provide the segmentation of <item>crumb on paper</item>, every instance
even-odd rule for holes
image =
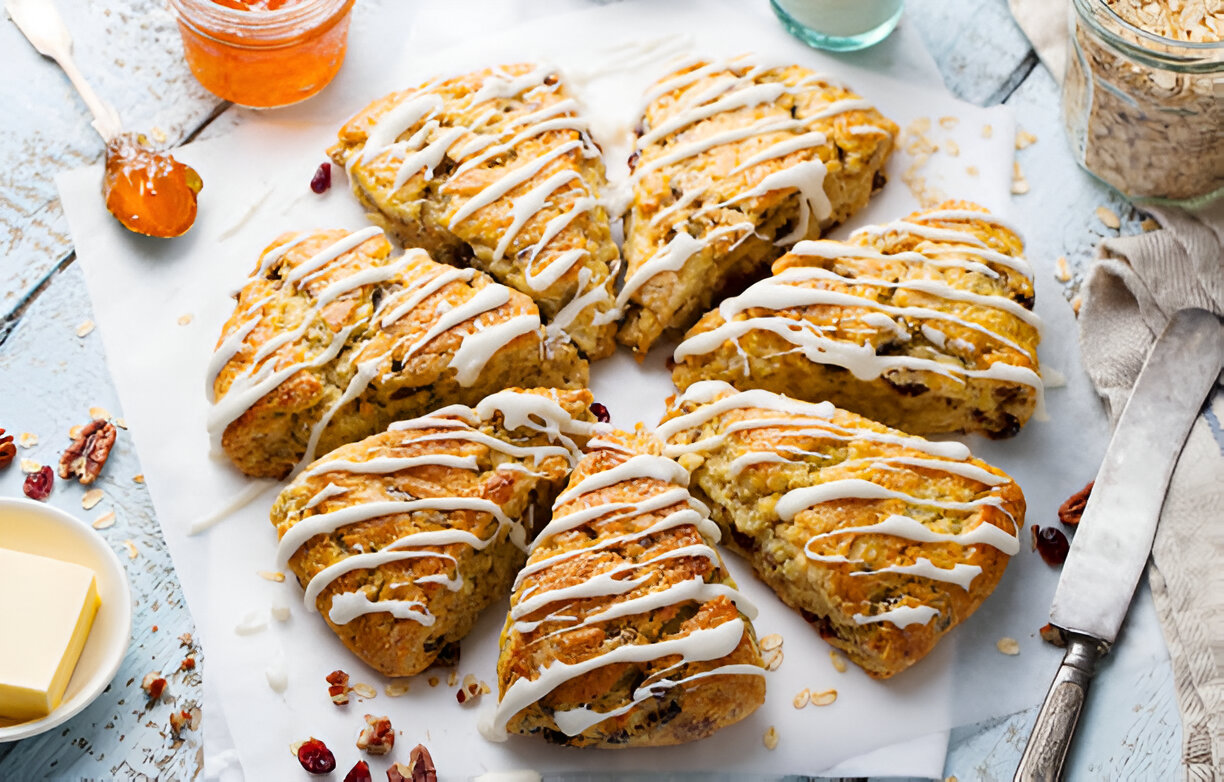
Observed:
[[[374,687],[367,683],[361,682],[350,685],[350,690],[359,696],[365,699],[372,699],[377,696],[377,692]]]
[[[1161,227],[1159,222],[1152,218],[1145,218],[1140,224],[1140,226],[1144,232],[1149,232],[1157,230]]]
[[[1030,191],[1029,184],[1020,166],[1018,161],[1013,161],[1013,176],[1011,189],[1011,193],[1017,195],[1022,195]]]
[[[844,673],[847,669],[847,663],[844,657],[835,650],[830,650],[830,657],[832,665],[839,673]]]
[[[145,482],[145,478],[143,474],[138,474],[132,477],[133,483],[142,484]]]
[[[804,688],[795,695],[793,699],[793,707],[800,710],[809,704],[811,694],[809,688]]]
[[[1069,267],[1068,262],[1065,256],[1059,256],[1056,261],[1056,270],[1055,279],[1061,282],[1066,282],[1070,280],[1072,276]]]
[[[1037,141],[1037,137],[1033,134],[1018,128],[1015,139],[1015,150],[1022,150],[1027,148]]]
[[[103,491],[99,489],[91,489],[82,496],[81,503],[83,510],[90,510],[98,504],[104,497]]]
[[[977,166],[973,165],[970,165],[965,168],[967,174],[972,177],[978,177],[980,172]]]
[[[41,463],[36,460],[23,458],[19,461],[19,465],[22,472],[28,474],[36,473],[40,471],[42,466]]]
[[[952,157],[955,157],[959,156],[959,145],[953,139],[949,139],[944,142],[943,147],[945,153]]]
[[[437,676],[430,676],[427,681],[430,687],[436,687],[441,682]]]
[[[952,116],[945,116],[938,118],[939,125],[945,129],[953,129],[959,124],[959,118]]]
[[[991,124],[984,124],[981,131],[982,138],[988,139],[993,136],[993,128]]]
[[[1018,641],[1014,638],[1010,637],[1002,637],[996,643],[997,650],[1005,655],[1014,656],[1020,654],[1020,649]]]
[[[1117,229],[1121,227],[1121,222],[1117,214],[1111,208],[1104,206],[1100,206],[1095,209],[1095,214],[1102,224],[1111,229]]]
[[[191,313],[187,313],[180,316],[177,320],[178,325],[183,326],[189,325],[193,321],[193,316]]]
[[[773,751],[777,747],[779,739],[778,733],[775,726],[770,726],[765,732],[763,736],[763,742],[766,749]]]
[[[837,689],[830,689],[822,692],[811,694],[811,704],[815,706],[827,706],[832,704],[837,700],[838,694]]]
[[[288,605],[281,602],[273,604],[270,609],[270,613],[275,620],[279,622],[285,622],[289,620],[290,616],[290,609]]]
[[[1082,304],[1082,297],[1078,294],[1072,298],[1070,303],[1074,313],[1077,315],[1079,314]]]
[[[79,338],[83,338],[89,335],[95,328],[95,323],[91,320],[86,320],[79,325],[76,330],[76,334]]]
[[[105,408],[98,406],[89,407],[89,413],[91,420],[109,420],[111,417],[110,413]]]
[[[285,582],[285,573],[278,571],[269,571],[261,570],[256,573],[263,579],[274,582]]]
[[[23,448],[30,448],[37,444],[39,439],[35,433],[24,432],[19,435],[18,444]]]
[[[389,682],[385,685],[384,690],[385,694],[389,697],[399,697],[409,692],[410,688],[410,681],[407,677],[403,679],[397,679]]]
[[[267,628],[267,619],[261,611],[252,611],[244,615],[234,629],[236,634],[244,636],[248,635],[252,635],[262,631]]]
[[[91,525],[94,529],[101,530],[109,528],[113,526],[116,519],[116,515],[114,511],[108,511],[97,518]]]
[[[265,669],[265,678],[270,688],[277,693],[283,693],[287,689],[288,683],[288,679],[287,672],[284,665],[278,661]]]

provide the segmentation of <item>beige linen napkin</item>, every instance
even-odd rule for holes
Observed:
[[[1203,413],[1195,423],[1170,483],[1153,549],[1149,581],[1171,657],[1183,724],[1183,762],[1187,780],[1224,779],[1224,426],[1224,396],[1218,385]],[[1202,307],[1224,317],[1224,200],[1194,215],[1176,209],[1146,208],[1161,223],[1161,230],[1103,241],[1083,289],[1083,304],[1080,314],[1080,340],[1085,368],[1116,422],[1152,344],[1173,312],[1186,307]],[[1066,0],[1009,0],[1010,8],[1044,64],[1059,81],[1065,69],[1070,5]]]

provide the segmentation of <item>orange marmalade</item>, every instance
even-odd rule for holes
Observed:
[[[350,13],[355,0],[169,0],[176,15],[183,42],[185,58],[194,75],[204,87],[217,96],[243,106],[259,108],[283,106],[301,101],[317,93],[332,80],[344,60]]]

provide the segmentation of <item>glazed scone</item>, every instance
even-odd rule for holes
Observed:
[[[802,242],[772,266],[774,274],[704,315],[674,352],[673,380],[681,390],[702,379],[721,379],[741,388],[762,388],[809,401],[827,401],[913,434],[979,432],[995,438],[1014,435],[1033,414],[1043,393],[1037,355],[1041,321],[1031,310],[1034,298],[1031,269],[1022,256],[1023,245],[1015,230],[983,208],[967,202],[948,202],[892,223],[860,229],[847,242],[821,241]]]
[[[577,104],[554,69],[528,63],[492,68],[390,94],[370,104],[344,126],[328,155],[347,170],[354,191],[376,221],[409,247],[425,248],[438,260],[482,269],[499,281],[533,297],[553,334],[567,334],[589,360],[605,357],[613,351],[616,313],[613,289],[620,255],[613,241],[608,214],[599,199],[606,179],[600,152],[588,134]]]
[[[675,462],[660,455],[661,443],[647,434],[630,435],[605,428],[589,441],[586,452],[554,506],[552,519],[532,546],[528,562],[516,579],[498,661],[499,703],[491,725],[481,728],[491,738],[503,738],[506,732],[538,735],[551,743],[607,748],[672,745],[700,739],[747,716],[764,701],[764,672],[750,619],[756,612],[737,591],[714,547],[719,531],[686,490],[687,475]]]
[[[624,251],[628,274],[618,299],[626,314],[617,338],[641,356],[668,329],[686,329],[717,297],[755,277],[796,241],[815,238],[862,207],[884,183],[883,167],[893,147],[897,127],[856,94],[796,65],[775,66],[747,56],[721,61],[697,61],[664,78],[649,90],[631,167],[632,205],[626,220]]]
[[[452,405],[422,417],[393,424],[388,431],[342,447],[310,465],[279,496],[270,514],[279,536],[279,566],[291,570],[305,591],[306,610],[318,613],[350,650],[371,667],[388,676],[408,676],[426,669],[445,648],[467,635],[482,608],[508,594],[512,579],[525,560],[530,521],[537,511],[545,513],[577,458],[595,419],[588,410],[592,398],[586,390],[513,389],[490,395],[473,408]]]
[[[822,637],[875,678],[887,678],[904,670],[928,654],[942,636],[970,615],[995,588],[1011,555],[1018,551],[1018,534],[1024,523],[1025,501],[1019,486],[999,470],[971,457],[967,448],[956,442],[931,442],[883,426],[825,402],[817,404],[795,400],[763,390],[738,391],[721,381],[702,381],[671,400],[657,434],[667,442],[666,452],[691,471],[694,496],[709,504],[729,546],[747,556],[759,577],[817,628]]]
[[[418,249],[395,258],[380,228],[351,233],[339,230],[285,234],[268,247],[238,296],[234,312],[225,325],[209,367],[210,410],[208,424],[215,451],[223,451],[242,472],[257,477],[282,478],[320,454],[380,431],[393,421],[420,414],[447,403],[473,404],[491,392],[526,384],[565,388],[584,387],[588,368],[570,343],[548,341],[536,308],[528,297],[494,282],[480,272],[436,263]]]

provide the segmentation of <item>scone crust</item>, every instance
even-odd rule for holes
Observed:
[[[692,472],[694,496],[711,506],[711,516],[724,531],[724,543],[748,558],[758,576],[816,627],[823,638],[876,679],[900,673],[928,654],[942,636],[973,613],[998,584],[1023,527],[1025,503],[1020,487],[1003,472],[977,459],[949,458],[959,444],[927,442],[827,404],[796,409],[792,401],[761,391],[740,393],[720,382],[699,387],[702,398],[673,397],[660,430],[668,437],[668,451]],[[790,492],[845,480],[866,482],[889,492],[939,503],[966,503],[958,509],[923,504],[892,496],[880,498],[840,497],[812,505],[785,519],[778,506]],[[890,516],[907,516],[936,534],[983,536],[980,526],[994,526],[985,537],[1000,546],[943,540],[923,541],[887,531],[857,531],[889,521]],[[859,621],[897,608],[916,613],[899,621]],[[922,574],[923,561],[940,571],[941,581]],[[731,398],[735,403],[716,415],[712,406]],[[968,589],[947,580],[958,576],[971,579]],[[862,483],[849,493],[861,493]]]
[[[218,356],[224,359],[212,385],[217,404],[209,426],[220,433],[220,447],[242,472],[257,477],[282,478],[313,456],[379,431],[396,419],[417,415],[445,403],[473,404],[494,391],[522,384],[525,367],[531,367],[533,383],[560,388],[585,386],[588,368],[571,344],[549,344],[534,305],[526,296],[500,286],[481,273],[469,269],[462,274],[416,250],[392,258],[390,245],[380,233],[298,279],[294,272],[350,236],[345,230],[284,234],[265,250],[255,271],[239,293],[235,308],[218,341]],[[473,343],[465,353],[458,353],[470,335],[509,336],[492,354]],[[441,319],[466,304],[474,316],[438,331]],[[279,373],[289,376],[253,400],[251,389]],[[460,377],[466,358],[475,360],[471,377]]]
[[[347,170],[356,196],[371,212],[371,218],[409,246],[425,248],[439,261],[483,269],[500,282],[532,297],[557,336],[568,335],[589,360],[605,357],[615,349],[615,301],[612,287],[620,259],[607,212],[599,200],[606,183],[601,155],[586,131],[575,100],[552,68],[521,62],[434,81],[377,99],[346,123],[328,155]],[[375,149],[370,136],[382,137],[379,123],[398,131]],[[514,176],[522,180],[490,201],[486,198]],[[421,110],[407,112],[408,121],[395,118],[416,104]],[[400,172],[408,155],[416,168]],[[478,198],[488,201],[470,213]]]
[[[624,646],[668,642],[732,622],[736,641],[727,655],[708,661],[689,661],[675,654],[639,662],[612,662],[566,680],[516,714],[507,714],[509,732],[539,735],[551,743],[607,748],[672,745],[699,739],[748,715],[763,702],[765,685],[752,624],[727,594],[735,588],[710,540],[693,524],[683,524],[634,537],[671,514],[691,507],[687,500],[636,515],[624,508],[679,486],[657,477],[635,477],[565,500],[554,511],[554,524],[568,514],[606,504],[614,506],[590,522],[551,535],[546,527],[515,587],[501,645],[498,670],[500,697],[522,680],[535,680],[553,665],[585,663]],[[603,432],[570,476],[570,490],[584,479],[623,465],[636,454],[660,454],[660,443],[648,435]],[[642,579],[644,583],[619,595],[601,595],[546,602],[516,618],[515,609],[525,600],[551,590],[580,588],[592,578],[633,563],[641,564],[623,571],[625,578]],[[719,595],[677,601],[578,627],[574,624],[628,601],[662,593],[666,588],[695,579],[724,588]],[[614,715],[571,735],[560,729],[556,714],[581,707]],[[679,686],[661,688],[622,714],[615,713],[661,677],[677,681],[727,666],[740,666],[740,672],[699,676]],[[674,553],[686,547],[702,553],[691,556]],[[559,559],[532,573],[551,557]]]
[[[970,202],[949,201],[890,224],[861,230],[848,241],[801,244],[773,265],[774,276],[749,288],[742,296],[706,313],[687,334],[677,351],[672,380],[682,389],[700,380],[721,379],[741,388],[761,388],[808,401],[828,400],[880,422],[918,434],[977,432],[996,438],[1014,435],[1032,417],[1042,390],[1036,349],[1041,337],[1032,308],[1035,293],[1020,238],[983,208]],[[794,305],[786,300],[802,289],[826,291],[843,299]],[[913,284],[946,287],[950,294],[904,288]]]
[[[445,648],[466,636],[484,607],[502,598],[525,559],[523,538],[515,542],[512,524],[525,525],[532,507],[543,514],[565,481],[573,458],[557,440],[530,428],[508,428],[503,414],[496,413],[483,420],[444,414],[415,420],[413,428],[391,430],[339,448],[316,462],[283,490],[270,513],[280,539],[296,525],[317,515],[410,498],[473,498],[495,504],[513,524],[502,523],[491,513],[472,509],[422,509],[384,514],[309,537],[289,559],[289,566],[303,589],[323,570],[356,556],[400,549],[413,552],[413,557],[354,569],[326,583],[313,605],[341,641],[364,662],[387,676],[410,676],[428,668]],[[370,601],[401,601],[404,606],[418,602],[420,618],[398,617],[387,611],[367,612],[341,624],[330,618],[332,603],[338,595],[361,592]],[[583,390],[513,389],[509,392],[551,398],[580,429],[592,423],[590,392]],[[467,544],[391,546],[409,534],[459,529],[490,543],[479,549]],[[419,463],[391,472],[361,472],[350,465],[390,459],[414,459]],[[481,441],[481,435],[520,449],[554,445],[540,457],[514,457]],[[425,462],[438,456],[473,460],[475,469]],[[475,439],[462,439],[470,432],[478,433]]]
[[[626,284],[620,298],[627,311],[617,339],[641,355],[668,329],[686,329],[716,297],[734,291],[759,274],[795,240],[817,237],[861,208],[884,183],[882,169],[893,147],[897,126],[848,89],[831,84],[800,66],[769,67],[747,57],[720,62],[698,62],[665,78],[653,90],[640,125],[638,151],[633,160],[633,199],[625,230]],[[693,120],[673,129],[687,111]],[[695,154],[679,156],[684,148],[705,150]],[[725,109],[710,113],[719,100]],[[707,108],[689,112],[695,102]]]

